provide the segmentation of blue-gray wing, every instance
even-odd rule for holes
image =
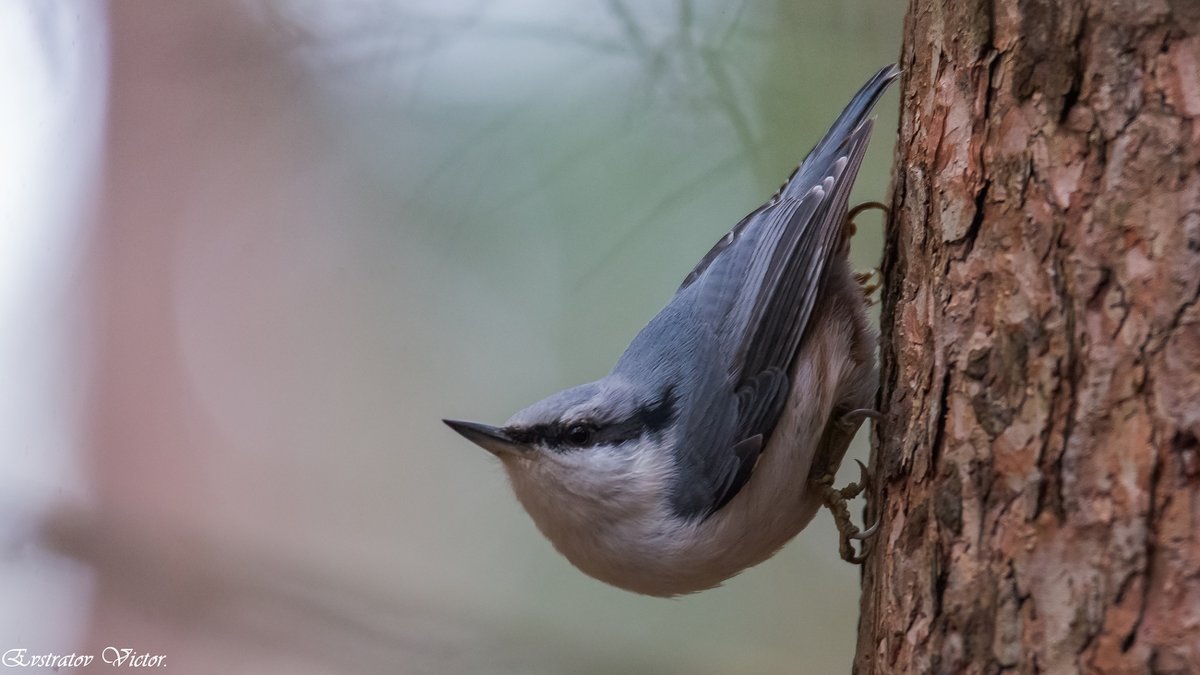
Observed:
[[[789,394],[791,365],[807,332],[830,259],[839,254],[848,199],[871,134],[872,122],[865,116],[898,72],[892,66],[881,71],[857,93],[833,126],[773,198],[744,219],[714,247],[680,288],[688,291],[716,334],[727,369],[725,394],[715,394],[732,406],[730,423],[720,425],[722,433],[713,433],[712,414],[696,418],[678,457],[682,467],[691,467],[692,494],[679,494],[675,509],[683,515],[706,515],[719,509],[735,496],[749,478],[764,444],[773,430]]]

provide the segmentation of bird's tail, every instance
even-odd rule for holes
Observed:
[[[825,135],[812,149],[798,168],[780,190],[779,197],[800,197],[804,195],[791,193],[805,190],[824,175],[828,163],[843,154],[842,147],[845,142],[868,116],[879,98],[893,81],[900,75],[901,71],[896,65],[892,64],[878,71],[854,96]]]

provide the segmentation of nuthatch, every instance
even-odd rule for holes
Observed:
[[[500,458],[518,498],[551,544],[582,571],[614,586],[649,595],[669,596],[707,589],[768,558],[806,526],[824,502],[837,516],[844,558],[856,559],[848,540],[867,536],[848,522],[844,501],[862,486],[834,490],[830,483],[854,434],[870,410],[877,386],[874,352],[876,336],[867,319],[864,294],[849,265],[845,226],[849,196],[874,126],[868,112],[900,71],[889,65],[867,82],[777,193],[723,236],[686,278],[668,304],[638,333],[610,373],[601,379],[554,394],[514,415],[503,427],[446,419],[452,429]]]

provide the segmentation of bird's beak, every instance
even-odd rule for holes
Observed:
[[[498,456],[524,454],[528,448],[515,441],[501,428],[479,423],[463,421],[444,419],[445,424],[471,442]]]

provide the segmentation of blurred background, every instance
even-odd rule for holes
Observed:
[[[601,376],[715,240],[775,190],[862,82],[898,54],[903,7],[892,0],[723,1],[541,0],[211,0],[195,3],[5,0],[0,15],[0,373],[0,650],[96,654],[109,645],[165,656],[170,672],[633,673],[848,673],[857,625],[858,570],[838,559],[836,531],[825,513],[775,558],[712,591],[673,600],[643,598],[605,586],[577,572],[544,541],[511,495],[499,463],[442,426],[442,416],[500,423],[516,410],[556,390]],[[859,201],[885,197],[895,125],[895,93],[880,104],[876,137],[854,196]],[[877,264],[881,245],[878,213],[862,217],[852,256],[861,270]],[[864,431],[850,456],[866,457]]]

